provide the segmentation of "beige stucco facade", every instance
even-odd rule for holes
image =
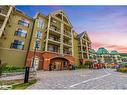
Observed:
[[[49,70],[49,66],[52,64],[56,64],[56,63],[62,66],[64,66],[59,69],[67,67],[66,66],[66,62],[68,64],[67,69],[69,65],[76,65],[80,64],[82,58],[83,59],[89,59],[90,53],[89,54],[89,50],[91,47],[91,43],[90,38],[89,38],[87,33],[85,32],[84,31],[80,38],[78,34],[73,30],[73,26],[68,18],[66,13],[62,10],[57,10],[59,11],[52,12],[47,16],[41,13],[36,13],[34,18],[29,17],[24,13],[13,6],[7,6],[5,7],[8,7],[8,11],[5,17],[1,16],[2,15],[3,15],[4,10],[5,6],[4,6],[0,6],[0,8],[3,12],[0,13],[1,18],[0,19],[0,29],[2,30],[0,33],[0,59],[3,63],[7,63],[8,65],[12,65],[22,67],[27,65],[28,66],[32,66],[33,63],[38,63],[39,68],[42,69]],[[87,47],[86,49],[80,50],[79,49],[83,47],[83,45]],[[86,51],[86,57],[83,56],[83,52],[81,51]],[[85,43],[81,43],[81,41],[85,41]],[[59,62],[61,61],[59,60],[63,60],[62,63]],[[32,61],[34,60],[35,62]],[[52,60],[54,61],[49,61]]]

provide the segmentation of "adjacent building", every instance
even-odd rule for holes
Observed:
[[[90,56],[91,56],[92,53],[90,53],[91,47],[91,42],[89,37],[88,36],[87,32],[84,32],[80,34],[78,34],[73,30],[73,26],[70,21],[66,14],[63,10],[59,10],[54,12],[49,13],[48,17],[41,13],[36,13],[35,17],[32,18],[28,16],[23,12],[17,9],[13,6],[0,6],[0,59],[3,63],[7,63],[7,64],[21,67],[26,66],[35,67],[36,69],[51,70],[62,70],[67,69],[71,66],[85,63],[86,60],[91,60]]]
[[[121,53],[119,53],[115,50],[114,50],[110,52],[106,49],[102,47],[98,49],[96,53],[92,48],[91,51],[93,55],[91,55],[91,56],[95,63],[99,63],[112,64],[118,64],[122,63],[122,58],[120,54]]]

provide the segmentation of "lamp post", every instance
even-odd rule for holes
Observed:
[[[25,72],[24,83],[28,83],[29,79],[29,75],[30,67],[27,66],[25,69]]]
[[[36,70],[35,65],[35,64],[34,61],[35,63],[36,52],[39,47],[38,42],[39,40],[40,42],[40,40],[36,38],[36,40],[34,52],[33,59],[32,67],[36,72],[35,68]]]
[[[30,67],[28,66],[26,66],[25,71],[24,83],[28,83],[29,79],[29,77]],[[34,70],[34,64],[36,52],[36,48],[38,48],[37,44],[35,44],[34,54],[33,55],[32,67]]]

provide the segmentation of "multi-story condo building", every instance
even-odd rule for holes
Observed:
[[[96,62],[94,63],[103,63],[107,64],[114,63],[118,64],[122,62],[121,56],[120,53],[119,53],[115,50],[114,50],[109,53],[107,49],[106,51],[106,49],[102,47],[103,48],[99,48],[96,53],[94,50],[91,50],[91,51],[93,55],[91,55],[93,60]]]
[[[120,53],[121,59],[123,63],[127,63],[127,53]]]
[[[115,50],[111,51],[110,53],[112,60],[113,63],[118,63],[118,64],[122,62],[122,58],[120,54]]]
[[[91,46],[91,42],[87,34],[87,32],[82,32],[84,33],[80,33],[78,36],[78,44],[79,42],[78,47],[79,51],[78,49],[79,53],[79,58],[81,62],[81,63],[85,63],[85,61],[90,59],[90,54]]]
[[[51,13],[47,16],[46,16],[41,13],[36,13],[35,17],[31,18],[21,11],[17,9],[13,6],[0,6],[0,27],[1,25],[0,32],[0,60],[5,63],[17,66],[22,66],[20,67],[27,66],[34,67],[38,69],[49,70],[60,70],[67,69],[72,65],[76,65],[81,62],[84,63],[85,61],[83,60],[90,60],[90,56],[91,42],[86,32],[84,32],[78,35],[74,30],[73,32],[73,27],[66,14],[63,10],[59,10]]]
[[[94,49],[90,49],[89,51],[90,55],[90,58],[93,63],[97,63],[98,62],[97,57],[97,55]]]
[[[23,67],[25,62],[27,51],[29,47],[29,44],[31,36],[33,24],[33,19],[29,17],[22,12],[16,9],[15,7],[11,6],[0,6],[0,27],[1,25],[0,32],[0,59],[2,62],[3,63],[11,64],[12,65],[19,66]]]

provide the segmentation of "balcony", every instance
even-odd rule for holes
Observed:
[[[85,45],[86,45],[86,41],[82,40],[82,44]]]
[[[71,38],[71,32],[66,30],[64,30],[64,36]]]
[[[57,46],[53,45],[49,45],[48,47],[48,51],[59,53],[60,53],[60,48]]]
[[[0,29],[2,26],[3,24],[4,23],[0,21]]]
[[[60,27],[61,25],[58,21],[54,20],[53,19],[50,23],[52,27],[53,26]]]
[[[66,42],[65,40],[64,45],[66,47],[72,47],[72,44],[70,42]]]
[[[49,35],[49,40],[48,38],[49,42],[49,43],[57,45],[61,44],[60,43],[60,38],[58,38],[58,37],[53,35]]]
[[[72,51],[68,49],[64,49],[63,53],[66,54],[67,54],[71,55],[72,53]]]
[[[83,57],[86,58],[87,58],[87,53],[83,54]]]
[[[53,25],[51,25],[50,28],[51,31],[57,33],[61,34],[60,33],[60,29],[57,27]]]
[[[57,38],[59,37],[49,35],[49,39],[51,40],[60,42],[60,38]]]
[[[63,41],[65,44],[72,45],[72,41],[64,38]]]
[[[0,15],[2,16],[6,16],[8,12],[8,10],[4,7],[0,6]]]

